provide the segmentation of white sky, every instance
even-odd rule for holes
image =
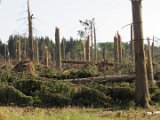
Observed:
[[[78,39],[77,31],[83,28],[79,22],[80,18],[82,20],[88,19],[95,18],[96,21],[97,35],[98,42],[102,42],[113,41],[113,36],[118,29],[122,37],[123,41],[130,41],[130,28],[129,26],[123,29],[120,28],[132,22],[131,11],[131,5],[130,0],[30,0],[31,9],[36,19],[34,21],[36,31],[34,32],[34,36],[48,36],[54,40],[54,35],[55,27],[58,26],[61,32],[61,37],[69,38],[71,36]],[[2,0],[0,7],[0,37],[4,43],[8,40],[9,35],[14,34],[20,34],[22,35],[26,33],[27,36],[27,19],[18,20],[21,18],[27,17],[27,13],[25,11],[27,7],[26,0]],[[160,32],[160,0],[143,0],[143,19],[144,33],[144,37],[151,37],[154,35],[159,38]]]

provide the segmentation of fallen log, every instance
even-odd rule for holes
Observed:
[[[121,75],[119,76],[109,76],[101,77],[103,76],[99,77],[94,77],[86,78],[76,79],[69,81],[75,84],[82,83],[86,83],[95,82],[102,83],[103,84],[111,82],[109,83],[117,82],[115,83],[126,82],[131,83],[135,81],[135,75]]]
[[[92,64],[92,63],[96,65],[102,64],[105,65],[113,66],[113,63],[109,63],[108,61],[96,62],[82,61],[68,60],[62,60],[62,63],[66,63],[75,64]]]

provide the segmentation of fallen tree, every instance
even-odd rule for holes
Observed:
[[[75,84],[82,83],[86,83],[95,82],[102,83],[103,84],[111,82],[109,83],[118,82],[116,83],[125,82],[131,83],[135,81],[135,75],[123,75],[119,76],[107,76],[101,77],[103,76],[99,77],[94,77],[86,78],[76,79],[69,81]]]

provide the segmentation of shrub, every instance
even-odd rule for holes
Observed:
[[[39,96],[41,101],[41,105],[47,107],[64,107],[69,105],[70,101],[70,99],[66,97],[62,96],[59,94],[42,94]]]
[[[72,79],[73,78],[80,78],[93,77],[98,75],[94,72],[89,70],[81,69],[83,70],[75,71],[71,71],[70,75]]]
[[[57,73],[55,69],[51,68],[43,67],[39,74],[40,74],[40,76],[48,78],[55,78],[55,77]]]
[[[119,87],[115,88],[109,88],[105,91],[107,91],[106,95],[110,96],[112,98],[113,102],[113,104],[120,104],[125,105],[129,104],[129,102],[134,100],[134,98],[135,90],[133,88],[127,87]]]
[[[160,89],[158,89],[153,93],[151,95],[151,100],[154,102],[158,102],[159,104],[160,100]]]
[[[32,97],[27,96],[25,95],[21,92],[13,87],[4,85],[2,86],[1,84],[0,89],[0,97],[1,95],[0,102],[2,104],[13,104],[11,103],[18,105],[31,105],[32,103]]]
[[[42,82],[40,81],[34,80],[30,79],[32,80],[27,80],[17,81],[15,84],[16,89],[20,90],[22,92],[28,96],[30,96],[34,94],[36,92],[40,92],[41,90]]]
[[[76,106],[80,106],[91,107],[106,107],[110,106],[111,98],[106,96],[105,94],[97,90],[93,89],[84,89],[81,91],[73,94],[72,99],[72,104]]]

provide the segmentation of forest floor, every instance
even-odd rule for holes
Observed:
[[[104,109],[100,109],[82,108],[73,108],[71,107],[59,109],[57,108],[41,108],[27,107],[23,108],[17,107],[0,107],[0,120],[152,120],[158,120],[160,119],[160,115],[159,114],[155,115],[149,115],[146,113],[150,111],[146,110],[141,110],[143,109],[134,110],[136,109],[124,110],[119,110],[111,111]]]

